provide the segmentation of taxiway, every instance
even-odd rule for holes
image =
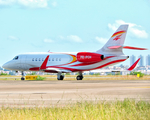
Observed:
[[[140,100],[150,101],[150,80],[90,80],[74,81],[70,80],[66,81],[14,81],[8,81],[10,80],[5,81],[1,80],[3,81],[0,81],[0,107],[4,106],[15,107],[21,106],[34,107],[34,106],[38,107],[43,106],[62,105],[70,103],[74,103],[82,101],[95,101],[104,100],[108,101],[115,100],[124,100],[125,98],[129,98],[133,99]]]

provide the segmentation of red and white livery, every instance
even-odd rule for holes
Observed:
[[[130,57],[126,55],[125,56],[122,50],[123,48],[128,49],[132,49],[145,50],[144,48],[140,48],[127,46],[123,46],[127,31],[128,27],[128,25],[121,25],[104,46],[100,49],[94,52],[87,52],[67,53],[55,53],[51,52],[39,53],[30,53],[17,55],[14,59],[8,62],[3,65],[3,68],[16,71],[22,71],[22,75],[23,75],[23,71],[41,71],[51,73],[58,73],[57,75],[57,79],[59,80],[63,80],[64,76],[63,77],[62,73],[79,72],[79,75],[77,76],[77,80],[82,80],[83,78],[82,72],[91,70],[98,69],[112,65],[117,64],[126,60]],[[127,70],[133,70],[137,63],[137,62],[129,69]],[[24,76],[20,79],[24,80]]]

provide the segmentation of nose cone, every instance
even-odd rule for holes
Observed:
[[[3,68],[8,70],[12,70],[13,66],[12,62],[10,61],[2,65]]]
[[[5,69],[8,69],[9,68],[9,64],[7,63],[6,63],[1,66]]]

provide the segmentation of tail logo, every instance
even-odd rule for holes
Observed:
[[[111,37],[115,37],[113,40],[116,40],[116,41],[119,40],[123,33],[125,33],[126,31],[119,31],[115,33]],[[116,36],[116,37],[115,36]]]
[[[122,34],[117,36],[112,40],[117,40],[115,41],[119,40]]]

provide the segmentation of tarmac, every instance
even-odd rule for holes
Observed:
[[[1,82],[0,80],[0,107],[45,107],[61,105],[62,106],[69,104],[86,101],[91,101],[95,102],[102,101],[106,101],[123,100],[127,98],[138,100],[142,100],[150,102],[150,80],[89,80],[75,81],[71,80],[59,81],[19,81],[6,80],[6,81],[2,80]]]

